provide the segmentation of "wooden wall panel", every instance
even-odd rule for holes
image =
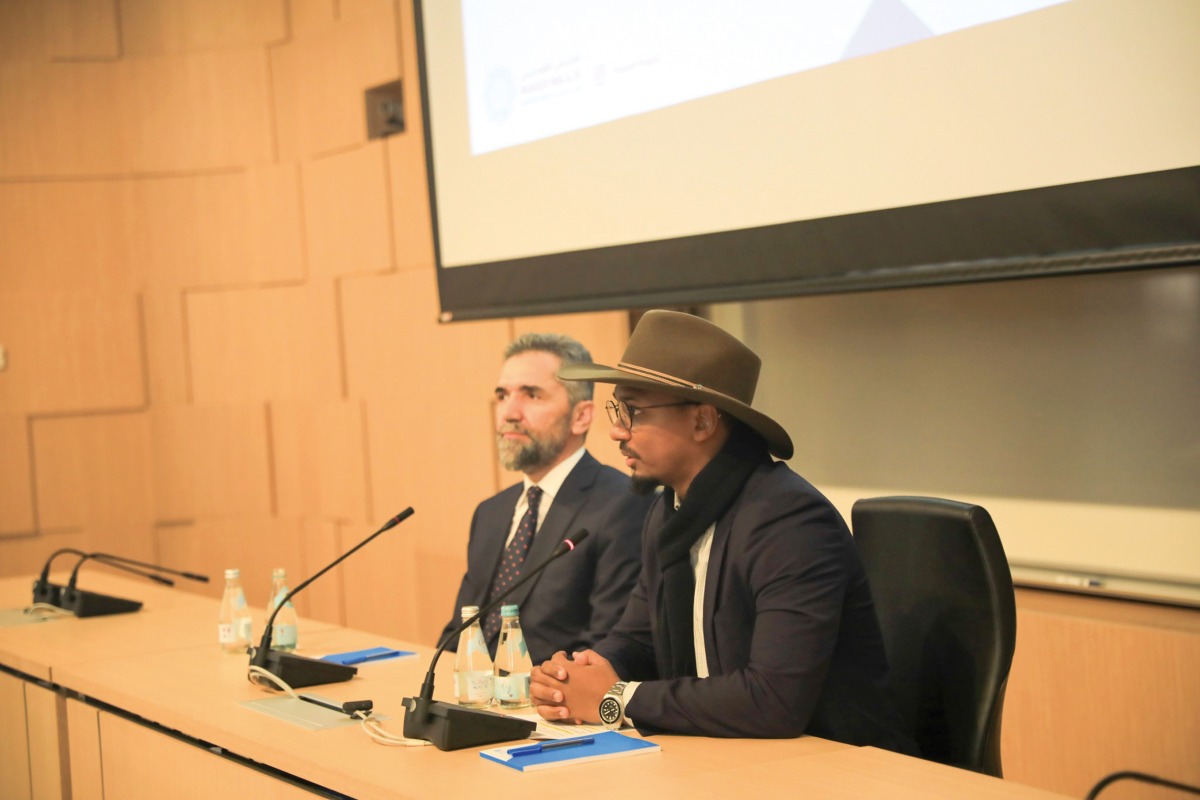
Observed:
[[[367,444],[362,402],[355,401],[320,404],[281,402],[271,404],[271,424],[275,470],[275,486],[279,515],[332,520],[368,520],[366,456]]]
[[[70,411],[120,410],[140,407],[146,402],[139,299],[132,295],[61,292],[0,292],[0,316],[8,365],[0,376],[0,412],[51,413]]]
[[[300,531],[302,555],[302,571],[292,579],[292,586],[315,574],[368,536],[374,529],[369,525],[360,531],[357,526],[349,526],[325,520],[305,519],[301,523]],[[344,596],[344,582],[345,566],[339,565],[307,588],[297,600],[307,617],[340,625],[347,625]],[[360,558],[371,559],[375,557],[375,552],[365,552],[373,543],[346,561]],[[347,527],[345,543],[342,538],[342,527]]]
[[[151,412],[154,453],[154,485],[157,520],[172,521],[250,515],[269,515],[273,509],[267,409],[264,405],[225,406],[198,405],[157,408]]]
[[[283,39],[287,34],[287,0],[178,0],[168,3],[157,0],[120,0],[120,20],[125,56],[136,56],[172,54],[263,45]]]
[[[191,401],[191,384],[185,315],[186,295],[178,287],[149,287],[143,299],[146,336],[146,357],[148,368],[148,391],[152,404],[182,405]]]
[[[270,594],[272,570],[276,567],[284,567],[294,586],[297,578],[307,577],[304,561],[300,520],[293,518],[279,518],[263,515],[204,520],[190,524],[160,525],[155,532],[159,556],[163,563],[209,575],[211,580],[208,584],[180,583],[178,587],[219,600],[223,590],[225,569],[237,567],[240,571],[248,604],[259,611],[266,609]],[[296,598],[296,605],[301,614],[307,615],[307,591]],[[255,636],[261,635],[265,614],[255,614]],[[213,603],[214,641],[216,645],[216,616],[219,608]]]
[[[31,181],[22,183],[0,183],[0,240],[3,244],[4,268],[0,275],[0,285],[5,292],[69,292],[114,294],[122,291],[135,292],[144,278],[144,271],[131,263],[132,233],[128,211],[134,184],[128,181],[81,181],[43,182]],[[0,139],[6,126],[0,125]]]
[[[106,798],[167,797],[179,800],[206,800],[244,796],[273,800],[309,800],[314,796],[305,790],[221,757],[203,748],[171,737],[104,711],[100,716],[103,761],[104,793]]]
[[[31,783],[29,765],[29,742],[26,727],[26,712],[24,692],[24,681],[5,672],[0,672],[0,796],[21,800],[31,799]]]
[[[16,534],[28,535],[35,530],[35,512],[32,463],[32,446],[27,419],[23,414],[0,414],[0,538]]]
[[[4,124],[0,124],[0,178],[36,176],[68,176],[88,174],[112,174],[127,166],[122,139],[125,129],[136,123],[121,119],[128,110],[118,90],[119,63],[41,63],[24,61],[0,63],[0,101],[4,109]]]
[[[1018,641],[1006,699],[1003,729],[1003,756],[1007,779],[1081,797],[1105,775],[1122,770],[1136,770],[1200,786],[1200,687],[1200,614],[1191,610],[1027,590],[1018,591]],[[1104,798],[1181,798],[1185,795],[1123,782],[1104,791]]]
[[[0,6],[0,60],[62,60],[111,59],[119,56],[120,46],[116,20],[116,4],[111,0],[5,0]]]
[[[398,268],[404,270],[432,270],[434,265],[432,226],[426,176],[425,154],[422,138],[413,126],[419,124],[418,118],[406,117],[407,132],[386,138],[392,212],[391,223],[394,237],[395,261]],[[413,85],[409,83],[404,85],[406,93],[412,93]],[[406,74],[416,74],[415,70]]]
[[[129,235],[129,264],[124,268],[136,270],[151,285],[169,287],[206,287],[301,279],[303,272],[296,260],[299,249],[298,191],[294,169],[269,167],[250,171],[131,181],[121,223]]]
[[[383,142],[373,142],[363,146],[308,162],[303,166],[305,225],[309,268],[313,276],[329,276],[385,270],[393,266],[385,152]]]
[[[392,3],[375,3],[351,10],[331,25],[300,29],[289,43],[271,49],[271,71],[273,83],[280,159],[295,160],[360,144],[366,137],[364,93],[366,89],[401,78],[396,42],[397,34],[395,14]]]
[[[48,48],[50,57],[57,60],[114,59],[121,55],[122,36],[118,26],[118,4],[112,0],[44,0],[41,4],[45,10],[48,32]]]
[[[43,58],[48,49],[44,17],[41,0],[9,0],[0,4],[0,61]]]
[[[31,797],[38,799],[70,798],[70,783],[66,740],[60,742],[59,731],[65,729],[65,699],[53,691],[27,681],[24,685],[25,695],[26,721],[29,743],[29,764],[31,783]]]
[[[151,429],[148,414],[137,413],[39,419],[33,420],[33,432],[38,518],[41,525],[48,528],[82,527],[91,524],[150,523],[154,517]]]
[[[0,97],[15,123],[0,126],[0,177],[105,175],[190,170],[212,170],[268,161],[272,156],[266,59],[260,49],[246,49],[196,54],[188,57],[124,59],[112,62],[60,63],[10,62],[0,66]]]
[[[240,291],[190,292],[187,299],[189,356],[192,373],[192,395],[196,403],[238,403],[270,399],[322,401],[341,398],[342,382],[333,285],[325,281],[299,286]]]
[[[300,231],[298,175],[294,165],[220,174],[164,178],[0,184],[0,240],[5,243],[6,267],[0,282],[12,291],[134,291],[149,283],[158,286],[212,286],[302,279],[304,275]]]
[[[67,727],[69,747],[69,762],[72,800],[104,800],[98,710],[77,700],[67,698],[66,703]]]

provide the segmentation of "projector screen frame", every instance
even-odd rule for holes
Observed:
[[[432,111],[429,97],[422,0],[415,1],[418,74],[435,264],[442,322],[607,310],[744,301],[795,296],[1195,265],[1200,263],[1200,165],[742,229],[447,267],[442,256]]]

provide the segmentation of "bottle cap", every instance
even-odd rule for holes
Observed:
[[[510,604],[508,605],[503,605],[501,609],[501,617],[518,617],[518,605],[514,604]]]
[[[240,577],[240,570],[236,568],[230,568],[225,570],[225,579],[230,580],[235,579]]]
[[[479,612],[479,607],[474,605],[467,605],[461,607],[461,615],[463,619],[473,616]]]
[[[277,567],[273,569],[272,574],[273,579],[277,579],[286,578],[286,569],[283,567]]]

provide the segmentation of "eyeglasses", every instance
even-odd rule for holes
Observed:
[[[632,430],[633,422],[637,415],[642,411],[651,409],[692,405],[700,405],[698,401],[685,401],[644,406],[633,406],[623,401],[617,400],[610,400],[605,405],[611,424],[621,426],[628,431]]]

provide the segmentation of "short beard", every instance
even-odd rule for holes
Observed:
[[[659,480],[652,478],[633,475],[631,478],[631,489],[634,494],[642,496],[646,496],[654,494],[662,484]]]
[[[569,425],[565,424],[561,430],[543,437],[529,434],[531,442],[517,446],[509,443],[498,435],[498,451],[500,463],[506,470],[525,473],[551,464],[562,452],[570,436]]]

